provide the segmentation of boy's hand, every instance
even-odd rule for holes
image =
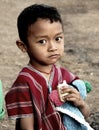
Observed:
[[[74,88],[66,86],[64,86],[60,88],[60,91],[61,95],[65,95],[61,98],[65,101],[68,101],[73,102],[75,106],[79,107],[83,107],[84,103],[84,101],[81,96],[79,92]],[[66,92],[66,96],[65,94]],[[68,93],[68,94],[67,95],[67,93]]]
[[[89,107],[86,103],[82,98],[79,92],[79,91],[72,87],[71,87],[67,84],[66,83],[64,80],[62,85],[61,83],[58,88],[58,91],[61,98],[59,98],[63,100],[60,100],[64,102],[68,101],[73,102],[75,106],[79,108],[80,112],[81,111],[85,118],[87,118],[89,116],[90,112],[90,111]]]

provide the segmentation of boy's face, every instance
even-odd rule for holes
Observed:
[[[27,52],[30,58],[31,63],[35,65],[35,64],[50,65],[56,62],[57,62],[57,61],[62,55],[64,51],[64,37],[62,25],[60,22],[55,22],[51,23],[50,20],[46,19],[38,19],[37,22],[30,26],[28,30],[28,34],[27,39],[28,41]]]

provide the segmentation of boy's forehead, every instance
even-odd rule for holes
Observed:
[[[31,26],[32,26],[40,24],[47,24],[45,23],[53,25],[51,24],[55,23],[57,24],[58,23],[62,25],[63,24],[58,21],[51,21],[50,19],[46,18],[47,19],[39,18],[35,21],[36,22],[30,25]]]
[[[39,18],[33,25],[32,23],[30,27],[29,25],[28,32],[28,33],[31,32],[29,33],[34,33],[36,30],[36,32],[45,31],[50,31],[55,29],[56,31],[59,30],[63,31],[63,29],[62,25],[58,20],[57,22],[55,21],[52,22],[48,19],[41,19]]]

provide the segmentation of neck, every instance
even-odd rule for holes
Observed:
[[[42,67],[38,67],[34,65],[33,65],[30,63],[31,66],[35,69],[44,74],[49,75],[50,75],[50,74],[52,71],[52,66]]]
[[[44,71],[34,67],[35,69],[42,73],[49,75],[51,73],[52,69],[48,71]]]

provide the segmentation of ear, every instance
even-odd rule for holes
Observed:
[[[27,52],[27,48],[25,44],[23,44],[25,43],[20,40],[18,40],[17,39],[16,44],[21,51],[23,52]]]

